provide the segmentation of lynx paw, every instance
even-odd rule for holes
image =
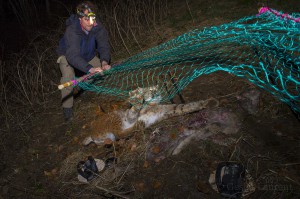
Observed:
[[[86,146],[90,144],[90,143],[94,141],[91,136],[86,137],[83,141],[82,144]]]
[[[116,141],[116,138],[114,134],[112,133],[107,133],[103,135],[99,135],[96,137],[89,136],[84,139],[82,143],[82,144],[86,146],[90,144],[92,142],[96,144],[97,145],[107,144],[107,143]]]

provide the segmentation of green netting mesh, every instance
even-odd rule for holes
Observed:
[[[300,24],[298,21],[300,13],[295,13],[287,16],[278,12],[266,12],[259,15],[246,17],[234,22],[215,27],[206,28],[201,30],[195,29],[167,42],[136,55],[129,58],[121,64],[105,72],[105,76],[93,75],[93,81],[80,82],[79,86],[86,90],[115,96],[121,98],[128,98],[129,92],[138,88],[154,87],[157,88],[156,94],[160,96],[162,101],[168,101],[195,79],[204,74],[208,74],[218,71],[224,71],[246,79],[261,88],[269,92],[282,101],[288,104],[295,112],[300,112],[300,100],[299,96],[300,76]]]

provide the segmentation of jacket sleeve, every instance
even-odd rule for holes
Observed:
[[[85,59],[81,57],[80,52],[80,47],[81,37],[76,31],[72,31],[72,30],[73,29],[67,28],[65,35],[66,47],[66,57],[69,63],[76,68],[86,73],[88,73],[88,72],[92,67]]]
[[[99,24],[100,26],[96,34],[97,48],[98,53],[99,51],[99,56],[101,61],[105,60],[108,64],[110,61],[110,52],[111,48],[110,48],[108,32],[101,24]]]

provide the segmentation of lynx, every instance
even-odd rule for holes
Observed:
[[[169,118],[186,114],[198,111],[207,108],[217,107],[219,103],[215,98],[210,98],[206,100],[202,100],[185,104],[174,104],[160,105],[160,104],[137,107],[134,106],[130,109],[123,111],[115,111],[109,114],[105,117],[98,121],[92,122],[92,127],[93,131],[90,136],[86,137],[83,142],[84,145],[87,145],[93,142],[96,144],[102,144],[105,136],[109,134],[112,134],[119,138],[123,138],[129,136],[141,125],[145,128],[147,128],[156,123]]]
[[[144,104],[156,105],[157,104],[162,100],[162,98],[159,93],[159,89],[158,85],[154,85],[156,86],[147,87],[143,88],[139,87],[138,88],[134,90],[129,92],[129,97],[128,102],[136,107],[141,106]]]

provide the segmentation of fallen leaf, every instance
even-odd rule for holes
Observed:
[[[61,152],[64,148],[64,146],[63,145],[59,145],[58,147],[57,145],[56,152]]]
[[[52,178],[56,176],[58,174],[58,170],[55,168],[50,171],[44,171],[44,175],[48,177],[48,178]]]
[[[174,140],[177,138],[177,133],[173,132],[174,133],[170,133],[170,137],[173,141]]]
[[[44,175],[48,177],[50,177],[52,175],[51,172],[45,171],[44,170]]]
[[[75,136],[73,139],[73,141],[74,143],[78,143],[79,138]]]
[[[132,151],[136,150],[137,146],[137,144],[135,143],[133,143],[130,149]]]
[[[161,157],[158,157],[153,160],[155,161],[153,162],[158,163],[163,159]]]
[[[55,168],[51,170],[51,173],[54,175],[56,175],[58,172],[59,171]]]
[[[159,146],[156,145],[151,148],[151,152],[155,154],[158,154],[161,150]]]
[[[153,184],[153,188],[155,189],[159,189],[161,186],[161,182],[157,181],[156,180]]]
[[[145,161],[143,166],[144,168],[148,168],[149,166],[149,162],[147,161]]]
[[[146,190],[145,183],[143,182],[139,182],[135,184],[135,188],[137,191],[144,192]]]

